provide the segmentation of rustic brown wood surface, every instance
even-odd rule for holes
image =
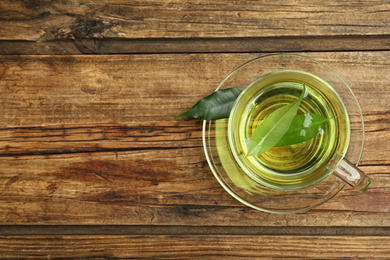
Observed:
[[[260,258],[329,259],[388,259],[390,255],[390,119],[390,3],[386,1],[213,1],[125,1],[121,0],[55,1],[15,1],[5,0],[0,3],[0,258],[120,258],[143,259],[256,259]],[[305,213],[285,215],[263,213],[247,207],[234,199],[222,188],[209,169],[202,146],[202,121],[174,116],[188,109],[199,99],[211,93],[228,73],[244,62],[266,52],[296,52],[321,61],[337,71],[351,87],[362,107],[366,133],[364,152],[360,167],[374,180],[371,189],[363,195],[346,186],[333,200]]]

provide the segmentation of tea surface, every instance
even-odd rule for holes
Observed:
[[[280,188],[289,188],[298,189],[315,183],[326,177],[329,172],[326,167],[329,161],[336,155],[343,157],[348,146],[349,136],[349,124],[347,112],[339,96],[327,82],[311,74],[299,71],[279,71],[264,76],[252,83],[240,97],[232,111],[229,124],[234,137],[230,141],[236,158],[241,167],[253,178],[268,186]],[[305,113],[314,113],[330,119],[323,129],[319,129],[319,134],[310,140],[297,144],[273,148],[257,156],[246,156],[247,152],[246,140],[250,139],[256,129],[267,116],[277,109],[293,102],[299,98],[305,84],[306,92],[298,110],[298,114]],[[310,125],[310,118],[306,118],[305,123]],[[304,130],[300,134],[305,135]]]

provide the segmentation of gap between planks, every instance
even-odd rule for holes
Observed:
[[[277,236],[284,235],[315,236],[390,236],[390,227],[265,227],[243,226],[171,226],[121,225],[0,225],[0,235],[10,236],[29,235],[250,235],[254,236],[259,235],[273,235]]]
[[[50,55],[57,54],[159,54],[182,53],[256,53],[261,52],[265,53],[280,52],[326,52],[330,51],[334,52],[353,51],[385,51],[390,50],[390,35],[351,35],[347,36],[343,35],[341,36],[306,36],[300,37],[296,36],[286,37],[258,37],[218,38],[158,38],[136,39],[118,39],[114,38],[100,39],[91,39],[85,38],[54,40],[41,42],[29,41],[8,40],[0,41],[0,54],[23,54],[27,55],[32,54],[46,54]]]

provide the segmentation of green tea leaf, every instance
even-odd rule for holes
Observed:
[[[288,130],[274,147],[278,147],[300,143],[308,140],[314,137],[321,132],[322,129],[324,128],[328,121],[328,118],[316,114],[310,113],[303,114],[299,114],[295,116]]]
[[[306,91],[306,86],[304,85],[302,92],[299,98],[295,101],[274,111],[259,125],[253,134],[250,140],[247,140],[248,153],[247,156],[251,156],[263,153],[274,147],[288,130],[298,110],[300,104],[303,98]]]
[[[227,89],[219,90],[204,98],[199,101],[188,111],[175,117],[187,116],[204,119],[205,120],[213,120],[225,118],[229,118],[230,113],[234,103],[237,98],[243,89],[239,88],[229,88]]]

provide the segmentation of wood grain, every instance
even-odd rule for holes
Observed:
[[[388,72],[390,52],[335,52],[331,53],[310,53],[310,56],[324,62],[336,70],[351,86],[361,104],[366,124],[366,144],[361,166],[374,180],[371,190],[365,196],[347,188],[329,202],[314,210],[296,215],[275,215],[258,212],[242,205],[227,194],[214,178],[204,157],[201,136],[201,121],[182,118],[176,119],[172,117],[187,109],[199,99],[212,92],[223,78],[238,65],[259,55],[255,54],[195,54],[96,56],[1,56],[0,73],[0,104],[2,113],[0,123],[0,222],[7,225],[43,224],[80,225],[175,225],[298,226],[346,226],[389,227],[390,223],[388,198],[390,194],[389,163],[389,91],[387,83],[390,76]]]
[[[171,236],[167,235],[153,236],[103,236],[14,236],[8,237],[0,236],[0,257],[47,258],[88,258],[92,257],[142,259],[237,259],[241,258],[250,259],[257,259],[261,258],[272,259],[280,258],[307,259],[387,259],[390,253],[390,238],[386,237],[368,236],[322,236],[318,237],[306,236],[215,236],[198,235],[196,236],[186,235]]]
[[[266,2],[257,1],[217,1],[210,3],[206,1],[159,1],[155,0],[141,1],[125,1],[121,0],[109,1],[102,0],[74,1],[37,1],[33,0],[21,1],[3,0],[0,4],[0,54],[65,54],[88,53],[120,53],[181,52],[236,52],[328,50],[362,50],[373,49],[380,50],[389,49],[389,23],[390,3],[378,0],[325,2],[317,0],[306,2],[295,1],[291,2],[279,1]]]

